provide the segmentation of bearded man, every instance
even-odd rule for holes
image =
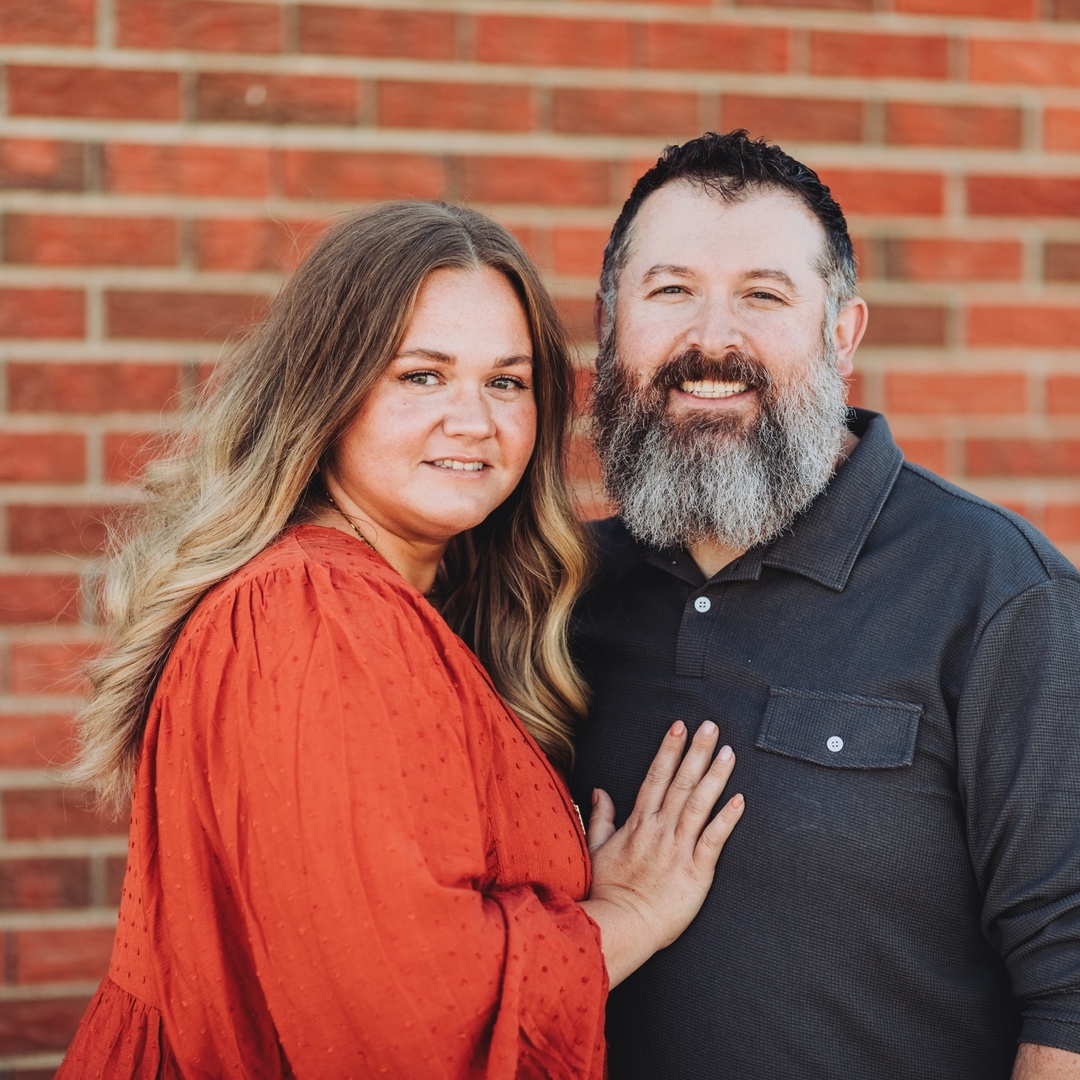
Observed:
[[[1080,1076],[1080,573],[1028,523],[903,460],[883,416],[844,407],[844,383],[866,324],[844,215],[816,174],[778,149],[736,132],[671,147],[635,187],[608,241],[598,301],[599,357],[594,405],[597,447],[618,517],[597,526],[603,568],[576,613],[574,645],[595,701],[579,738],[573,786],[581,804],[628,813],[659,735],[675,720],[716,722],[739,760],[734,780],[747,799],[746,817],[726,848],[707,903],[685,934],[612,992],[609,1009],[611,1080],[1028,1080]]]

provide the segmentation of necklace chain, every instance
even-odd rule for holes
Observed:
[[[359,539],[373,551],[378,551],[367,537],[360,530],[353,519],[342,510],[337,504],[328,490],[324,490],[325,497],[330,506],[344,519]]]

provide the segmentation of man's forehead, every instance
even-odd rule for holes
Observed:
[[[728,199],[699,185],[677,180],[650,194],[641,206],[630,229],[627,265],[633,264],[636,278],[667,268],[689,271],[734,259],[762,265],[816,269],[826,239],[823,227],[810,210],[793,194],[777,189],[753,189],[741,194],[737,200]]]

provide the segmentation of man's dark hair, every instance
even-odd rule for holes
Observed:
[[[710,132],[680,145],[668,145],[655,165],[639,178],[614,225],[604,253],[601,288],[607,321],[611,325],[618,279],[628,257],[632,224],[645,198],[666,184],[681,181],[696,185],[727,202],[741,202],[752,194],[773,191],[788,192],[806,206],[822,225],[827,243],[817,266],[827,285],[831,318],[856,292],[856,267],[844,213],[814,171],[762,139],[751,139],[747,131],[740,129],[724,134]]]

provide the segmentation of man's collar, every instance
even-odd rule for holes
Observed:
[[[852,408],[848,427],[861,438],[848,460],[838,470],[826,488],[793,523],[789,531],[767,545],[749,550],[714,576],[717,581],[757,580],[764,565],[797,573],[836,591],[842,590],[898,476],[903,458],[883,415]],[[637,542],[619,519],[611,519],[595,527],[607,571],[618,578],[644,561],[680,578],[695,587],[703,583],[703,575],[689,554],[681,549],[657,551]]]

